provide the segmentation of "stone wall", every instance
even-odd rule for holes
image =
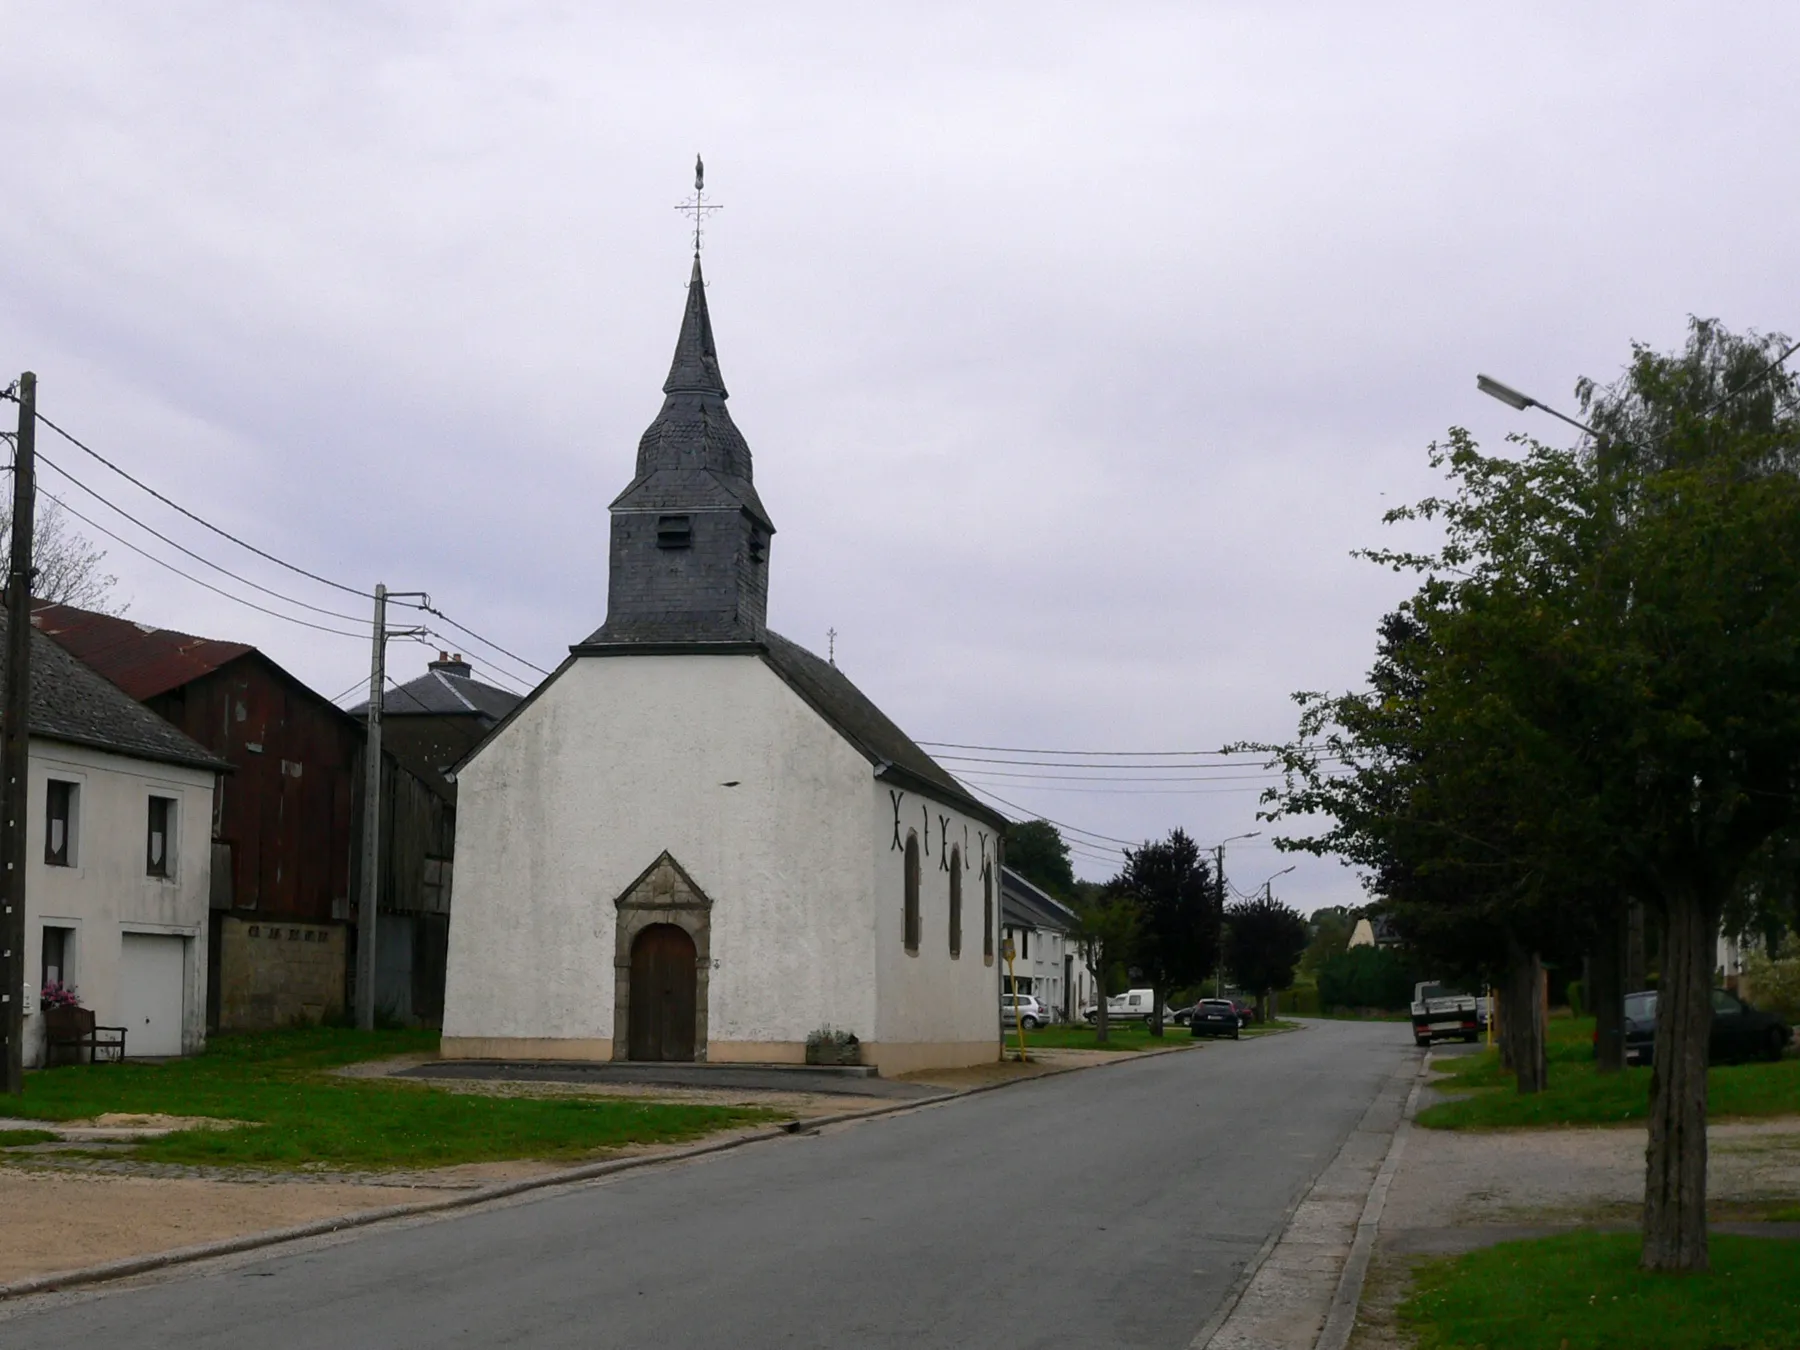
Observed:
[[[228,914],[221,919],[219,1027],[223,1030],[269,1029],[302,1020],[315,1022],[342,1014],[344,1006],[347,931],[342,925],[271,922]]]

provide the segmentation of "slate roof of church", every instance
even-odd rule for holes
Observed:
[[[639,442],[635,476],[610,507],[647,511],[735,508],[747,510],[772,533],[774,528],[753,484],[751,451],[731,418],[715,348],[699,256],[695,254],[683,320],[668,378],[663,387],[665,402]]]
[[[611,505],[611,511],[691,511],[722,507],[747,511],[772,533],[774,529],[753,485],[750,449],[730,417],[711,326],[698,253],[691,272],[682,324],[659,412],[640,442],[634,479]],[[751,640],[705,640],[688,615],[674,611],[658,615],[635,615],[622,624],[610,613],[603,627],[571,649],[572,659],[640,655],[756,655],[846,740],[871,760],[879,777],[925,791],[971,815],[1003,826],[1006,817],[974,796],[927,754],[831,663],[760,625]],[[566,669],[565,662],[455,766],[466,764]]]
[[[230,767],[205,748],[84,663],[51,638],[34,629],[31,646],[31,701],[29,725],[32,736],[103,750],[140,759],[217,770]],[[0,612],[0,646],[4,645],[7,620]],[[0,668],[0,699],[4,698],[5,674]]]

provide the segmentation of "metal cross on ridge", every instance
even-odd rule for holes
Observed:
[[[694,223],[694,246],[696,257],[700,253],[703,236],[703,224],[706,213],[723,209],[723,204],[709,203],[704,200],[704,168],[701,156],[697,154],[695,165],[695,191],[692,198],[677,205],[674,209],[692,215]]]

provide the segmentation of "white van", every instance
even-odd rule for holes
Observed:
[[[1154,990],[1147,988],[1129,990],[1107,998],[1107,1012],[1109,1021],[1140,1021],[1148,1023],[1152,1020],[1155,999]],[[1162,1015],[1165,1025],[1174,1026],[1174,1012],[1165,1005]],[[1097,1008],[1090,1007],[1082,1013],[1085,1020],[1091,1023],[1097,1022]]]

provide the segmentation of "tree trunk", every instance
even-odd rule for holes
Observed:
[[[1546,1032],[1543,997],[1544,971],[1539,953],[1525,950],[1509,939],[1510,958],[1506,974],[1507,1004],[1506,1035],[1511,1044],[1511,1059],[1519,1093],[1530,1094],[1544,1090],[1547,1084]]]
[[[1624,976],[1628,921],[1624,910],[1610,916],[1603,915],[1599,921],[1595,949],[1590,958],[1588,995],[1596,1020],[1595,1054],[1598,1073],[1616,1073],[1624,1068]]]
[[[1162,986],[1154,984],[1152,988],[1153,998],[1153,1006],[1150,1021],[1150,1034],[1155,1037],[1160,1038],[1164,1035],[1163,1012],[1164,999]]]
[[[1648,988],[1646,926],[1646,913],[1642,901],[1633,901],[1628,904],[1626,919],[1626,947],[1624,961],[1624,994],[1643,992]]]
[[[1711,995],[1717,910],[1694,891],[1669,895],[1664,913],[1661,977],[1659,981],[1653,1058],[1641,1266],[1648,1271],[1703,1272],[1710,1266],[1706,1223],[1707,1121],[1707,1053],[1712,1013]]]
[[[1259,1023],[1266,1025],[1270,1019],[1269,1004],[1269,994],[1267,990],[1262,990],[1257,997],[1257,1019]]]
[[[1514,1047],[1511,1035],[1511,1028],[1514,1018],[1513,1010],[1511,1006],[1508,980],[1503,977],[1493,990],[1490,1014],[1495,1020],[1494,1038],[1497,1046],[1502,1071],[1511,1072],[1514,1068]]]

